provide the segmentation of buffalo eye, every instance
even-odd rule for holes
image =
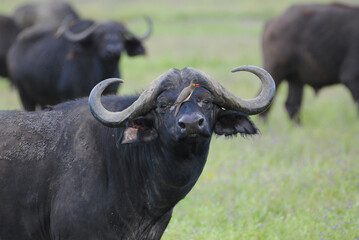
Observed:
[[[167,110],[168,106],[168,104],[166,103],[159,103],[158,107],[161,112],[165,112]]]
[[[210,109],[212,106],[212,101],[209,99],[198,99],[198,105],[202,108],[206,109]]]

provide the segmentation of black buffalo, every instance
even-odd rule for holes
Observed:
[[[317,91],[323,87],[338,83],[342,83],[350,90],[355,102],[359,106],[359,8],[338,4],[330,4],[328,5],[299,5],[291,7],[281,15],[267,22],[263,34],[263,45],[264,67],[273,77],[278,86],[285,79],[289,87],[288,96],[285,105],[290,118],[300,123],[299,114],[303,96],[303,88],[306,83]]]
[[[20,31],[32,26],[36,25],[36,28],[43,29],[53,29],[59,26],[65,17],[69,18],[74,19],[78,18],[78,14],[75,11],[69,4],[61,2],[51,2],[47,3],[31,3],[18,7],[11,16],[7,16],[1,15],[0,18],[0,76],[5,77],[9,77],[8,72],[6,64],[6,58],[8,50],[15,41],[16,37]]]
[[[6,63],[6,57],[9,49],[13,43],[15,41],[16,37],[20,31],[20,29],[12,18],[8,17],[9,16],[0,15],[0,76],[4,77],[8,77],[8,73]]]
[[[138,37],[128,31],[122,23],[113,21],[96,22],[85,20],[78,20],[69,21],[65,19],[63,24],[56,30],[47,30],[36,28],[29,28],[21,33],[9,51],[7,61],[11,80],[17,87],[25,110],[34,111],[37,104],[43,108],[47,105],[53,105],[68,100],[88,95],[93,87],[102,80],[111,77],[120,77],[119,62],[121,54],[125,51],[130,56],[142,55],[146,52],[141,42],[150,36],[152,27],[151,21],[147,18],[149,26],[148,31],[144,36]],[[107,90],[108,94],[117,92],[118,83]]]
[[[243,100],[233,95],[210,77],[202,72],[191,68],[181,70],[173,69],[157,78],[139,97],[122,98],[111,96],[100,99],[102,91],[109,85],[123,80],[109,79],[98,84],[90,94],[89,101],[90,109],[85,98],[61,104],[48,111],[8,113],[0,113],[0,239],[17,239],[160,239],[171,217],[174,206],[191,190],[201,173],[206,161],[212,133],[229,136],[239,134],[257,134],[257,129],[247,116],[259,113],[268,107],[274,94],[275,88],[273,80],[267,72],[257,67],[248,66],[234,69],[254,72],[263,81],[263,89],[258,98],[250,100]],[[176,117],[172,105],[182,90],[193,82],[199,84],[188,101],[183,102]]]

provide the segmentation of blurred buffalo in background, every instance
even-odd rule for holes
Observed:
[[[74,19],[78,18],[78,14],[74,10],[68,3],[60,2],[44,2],[42,3],[31,3],[18,7],[11,16],[7,16],[1,15],[0,18],[0,76],[4,77],[8,77],[8,73],[6,63],[6,56],[9,49],[14,42],[19,32],[24,29],[35,25],[39,28],[49,29],[58,27],[61,23],[65,17]]]
[[[20,31],[20,29],[12,18],[6,16],[0,15],[0,76],[4,77],[8,77],[8,73],[6,65],[6,56],[9,49],[12,44],[15,40],[17,35]]]
[[[297,5],[291,7],[281,15],[267,22],[263,34],[263,47],[264,67],[273,77],[277,86],[284,80],[288,81],[289,91],[285,106],[290,118],[300,124],[299,113],[302,101],[304,84],[308,84],[317,92],[320,88],[334,84],[342,83],[350,90],[355,102],[359,107],[359,8],[340,4],[318,5],[311,4],[309,5]],[[268,111],[261,115],[265,118]]]
[[[148,31],[142,36],[136,36],[128,30],[123,23],[112,21],[95,22],[87,20],[69,20],[67,17],[58,29],[48,30],[37,28],[29,28],[21,33],[9,51],[7,61],[11,81],[17,86],[23,106],[27,111],[34,111],[37,104],[43,108],[47,105],[53,105],[68,100],[88,95],[93,87],[102,80],[111,77],[120,77],[119,64],[120,56],[124,51],[130,56],[142,55],[146,53],[142,42],[150,36],[152,31],[152,23],[149,18],[145,18],[148,24]],[[104,94],[115,94],[118,88],[118,84],[113,84]]]

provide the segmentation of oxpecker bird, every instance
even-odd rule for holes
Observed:
[[[177,98],[172,108],[176,107],[175,111],[175,115],[176,117],[181,106],[181,104],[189,100],[194,90],[200,84],[195,84],[191,83],[189,86],[183,89]]]

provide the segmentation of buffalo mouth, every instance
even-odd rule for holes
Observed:
[[[199,142],[203,140],[205,140],[211,137],[211,134],[207,132],[203,131],[200,132],[184,133],[178,135],[177,137],[177,141],[183,142],[186,141],[195,142]]]
[[[187,135],[187,138],[193,138],[201,135],[199,134],[194,133],[192,134]]]
[[[107,59],[111,59],[115,58],[115,59],[120,57],[122,52],[121,51],[121,50],[116,51],[112,51],[106,50],[108,51],[104,51],[103,55],[102,53],[103,57],[103,58]]]

